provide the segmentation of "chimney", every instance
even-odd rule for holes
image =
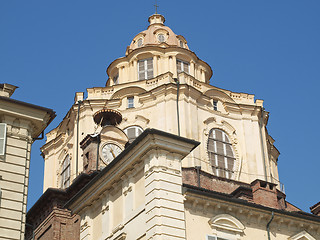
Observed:
[[[257,179],[251,183],[251,187],[253,196],[253,202],[267,207],[279,209],[278,200],[276,186],[276,184]]]
[[[5,83],[1,83],[3,84],[0,84],[0,96],[8,97],[12,97],[11,96],[14,92],[16,88],[17,88],[19,87],[9,84]]]
[[[318,203],[310,207],[311,213],[315,215],[320,216],[320,202],[318,202]]]

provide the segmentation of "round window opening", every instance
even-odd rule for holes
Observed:
[[[159,42],[165,42],[165,38],[164,34],[159,34],[158,37]]]
[[[140,38],[137,43],[138,47],[141,47],[143,45],[143,41],[142,38]]]

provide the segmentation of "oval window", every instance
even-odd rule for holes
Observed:
[[[165,42],[165,38],[164,34],[159,34],[158,37],[158,41],[161,42]]]

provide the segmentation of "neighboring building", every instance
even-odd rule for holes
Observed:
[[[106,71],[109,77],[105,87],[88,88],[88,97],[84,100],[84,93],[76,93],[74,104],[58,127],[47,134],[47,142],[41,149],[45,160],[44,195],[28,213],[28,220],[35,228],[34,235],[39,239],[63,239],[64,229],[79,228],[79,232],[68,239],[108,239],[112,240],[127,239],[172,239],[205,240],[266,239],[268,234],[273,239],[320,239],[320,216],[305,213],[286,201],[286,196],[279,180],[277,164],[279,153],[273,144],[274,140],[267,132],[268,112],[264,111],[262,100],[255,100],[254,95],[233,92],[215,87],[209,84],[212,73],[210,66],[189,49],[184,37],[176,34],[164,24],[165,18],[158,13],[149,17],[149,28],[135,36],[126,51],[126,55],[112,62]],[[68,212],[68,216],[78,220],[64,228],[55,227],[56,234],[52,234],[54,225],[58,220],[52,223],[52,205],[43,204],[51,198],[48,192],[63,192],[65,205],[54,205],[58,211]],[[38,212],[47,212],[39,222],[35,218]],[[80,179],[97,174],[89,183]]]
[[[43,132],[50,122],[54,119],[55,115],[54,111],[50,109],[19,101],[10,98],[17,87],[9,84],[0,84],[0,239],[24,239],[25,227],[25,221],[27,200],[29,173],[31,145]]]

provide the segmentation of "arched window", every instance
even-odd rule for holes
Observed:
[[[125,134],[128,136],[129,142],[130,143],[134,141],[143,131],[143,129],[141,127],[137,126],[131,126],[125,129],[124,130]]]
[[[62,164],[62,170],[60,175],[61,177],[61,188],[65,188],[69,187],[70,183],[70,157],[71,156],[67,155]]]
[[[213,173],[217,176],[227,178],[232,178],[234,171],[234,165],[235,159],[233,149],[229,139],[226,133],[219,129],[210,129],[207,145],[207,149],[209,158],[213,169]]]

